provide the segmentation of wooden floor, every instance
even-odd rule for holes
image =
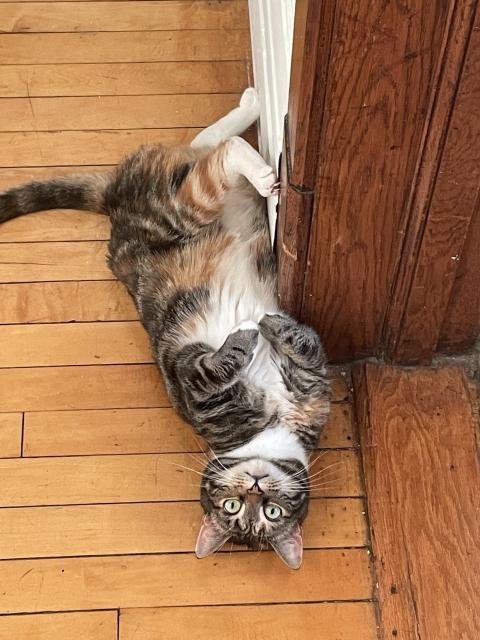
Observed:
[[[272,553],[256,554],[232,548],[199,562],[192,549],[200,519],[198,476],[176,465],[198,468],[199,444],[171,409],[132,304],[105,266],[105,242],[109,234],[108,221],[99,215],[70,212],[48,212],[13,221],[0,227],[0,640],[109,640],[206,639],[373,640],[377,634],[364,499],[350,403],[343,380],[335,381],[335,405],[314,468],[326,468],[325,485],[315,496],[305,531],[306,555],[301,571],[288,571]],[[248,82],[247,67],[249,43],[246,1],[165,1],[155,2],[0,2],[0,189],[31,178],[108,166],[142,142],[184,142],[235,104]]]

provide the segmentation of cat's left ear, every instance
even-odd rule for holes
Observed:
[[[197,540],[195,551],[196,556],[200,559],[208,556],[220,549],[229,538],[228,533],[222,531],[214,522],[210,516],[206,515],[204,518]]]
[[[288,537],[280,541],[272,541],[271,543],[275,551],[280,558],[284,562],[292,569],[299,569],[301,565],[303,556],[303,543],[300,525],[296,524]]]

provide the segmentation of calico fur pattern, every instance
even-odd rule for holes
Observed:
[[[218,143],[218,126],[212,125],[214,144],[209,145],[208,128],[196,145],[178,147],[144,146],[120,163],[112,172],[76,175],[23,185],[0,194],[0,221],[39,210],[58,208],[93,210],[109,215],[112,224],[108,263],[114,274],[125,284],[136,305],[174,407],[212,449],[201,481],[201,501],[205,515],[196,546],[199,558],[218,550],[228,540],[257,548],[270,545],[291,568],[300,566],[302,556],[301,525],[307,514],[309,497],[308,456],[315,447],[329,410],[329,387],[325,375],[325,355],[316,332],[280,311],[277,305],[275,262],[271,248],[263,198],[275,188],[275,174],[245,141],[234,136]],[[224,131],[236,119],[252,120],[252,116],[231,112],[221,122]]]

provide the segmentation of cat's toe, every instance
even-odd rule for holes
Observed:
[[[272,195],[276,184],[277,184],[277,180],[275,171],[269,166],[265,165],[261,171],[257,172],[253,179],[253,183],[258,192],[264,197],[268,197]]]
[[[260,104],[257,90],[252,87],[245,89],[240,99],[239,106],[243,109],[247,109],[258,116],[260,112]]]

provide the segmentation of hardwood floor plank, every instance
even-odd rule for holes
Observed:
[[[367,599],[373,596],[368,555],[365,549],[331,550],[306,550],[301,571],[289,571],[272,552],[249,552],[233,554],[220,553],[200,561],[191,554],[104,557],[2,561],[2,588],[0,592],[0,612],[7,613],[34,611],[60,611],[75,608],[91,609],[169,606],[311,601]]]
[[[110,223],[109,218],[101,214],[72,210],[50,210],[52,211],[39,212],[16,218],[0,226],[0,243],[9,242],[68,241],[105,240],[110,239]]]
[[[4,616],[0,616],[0,640],[57,640],[70,638],[77,640],[117,640],[117,611],[111,611],[91,612],[82,612],[51,614],[40,614]]]
[[[356,372],[355,385],[374,551],[379,584],[379,595],[385,637],[396,636],[406,640],[450,638],[476,639],[480,625],[480,610],[478,606],[478,577],[480,573],[480,522],[478,515],[480,508],[480,475],[477,438],[478,418],[476,403],[470,395],[469,385],[461,368],[427,369],[404,369],[367,364]]]
[[[203,512],[198,502],[176,502],[172,503],[152,503],[82,506],[0,509],[0,559],[23,558],[148,553],[193,552]],[[312,499],[309,514],[304,527],[304,548],[360,547],[366,545],[367,537],[363,499]],[[227,543],[224,550],[230,552],[231,545]],[[233,551],[246,550],[242,547],[235,547]]]
[[[120,95],[240,93],[248,84],[245,61],[186,61],[184,62],[85,64],[41,65],[37,64],[0,66],[0,92],[2,97],[24,97]],[[89,6],[83,3],[87,10]]]
[[[55,282],[0,284],[0,324],[63,322],[77,321],[82,322],[131,320],[136,320],[138,316],[132,300],[121,283],[114,281],[97,281],[73,282]]]
[[[91,455],[125,453],[163,453],[189,451],[198,452],[207,447],[187,424],[170,408],[154,408],[150,409],[128,409],[76,411],[26,412],[24,422],[24,455],[28,457],[74,455]],[[351,435],[350,408],[343,405],[334,405],[330,419],[320,440],[319,446],[327,448],[334,447],[351,446]]]
[[[265,640],[277,640],[281,638],[292,640],[373,640],[377,638],[374,607],[371,603],[332,603],[260,606],[226,607],[167,608],[149,609],[132,609],[122,610],[120,614],[120,640],[157,640],[161,637],[168,637],[168,640],[183,640],[187,637],[191,640],[225,640],[227,634],[236,640],[250,640],[254,638]]]
[[[68,165],[97,165],[94,169],[102,171],[107,168],[100,165],[115,165],[126,155],[134,151],[142,144],[163,144],[168,145],[189,143],[200,130],[199,128],[174,128],[172,129],[151,129],[121,130],[107,129],[94,131],[0,132],[0,166],[9,167],[39,167],[37,175],[50,176],[62,174],[75,173],[80,169],[76,166],[68,167]],[[19,171],[1,171],[2,187],[13,186],[24,180],[23,175],[28,179],[31,172],[28,168],[23,174]],[[63,168],[41,169],[50,165],[67,165],[67,169]]]
[[[0,458],[13,458],[21,456],[22,436],[22,431],[23,417],[22,413],[0,413]]]
[[[0,34],[0,58],[3,64],[86,63],[149,62],[179,61],[246,60],[249,44],[249,33],[247,29],[225,30],[209,30],[198,30],[101,33],[103,32],[83,33],[15,34]]]
[[[154,362],[149,337],[139,321],[132,322],[118,322],[17,325],[0,327],[0,368],[11,367],[41,367],[74,365],[147,363]]]
[[[235,94],[203,94],[199,95],[185,95],[181,97],[169,95],[131,96],[103,96],[40,98],[8,98],[0,99],[0,120],[7,131],[82,130],[164,128],[204,127],[214,122],[238,104],[239,96]]]
[[[113,408],[148,407],[170,406],[157,366],[152,365],[119,365],[25,368],[0,370],[0,412]]]
[[[44,166],[6,167],[0,168],[0,190],[4,190],[32,180],[42,180],[57,176],[88,172],[103,172],[114,167],[110,165],[106,166],[101,165],[83,166],[49,166],[47,164]],[[12,225],[19,222],[22,218],[18,218],[4,223],[0,226],[0,235]],[[2,141],[1,135],[10,135],[0,133],[0,141]],[[11,140],[5,144],[14,144]],[[88,211],[83,213],[88,216]],[[29,135],[27,134],[19,134],[20,135]],[[17,134],[10,134],[14,136]],[[37,214],[30,214],[33,216]]]
[[[70,280],[111,280],[115,277],[106,265],[106,243],[102,241],[90,242],[61,242],[39,243],[0,243],[0,283],[17,282],[63,281]]]
[[[3,32],[14,33],[76,32],[105,31],[159,31],[194,29],[235,29],[248,22],[247,5],[243,0],[234,0],[213,3],[201,0],[187,2],[171,0],[156,2],[152,1],[120,2],[96,1],[83,2],[12,2],[0,5],[0,22]]]
[[[203,467],[188,454],[145,454],[141,455],[120,455],[8,459],[0,459],[0,484],[2,491],[0,498],[0,506],[8,507],[17,506],[89,504],[131,502],[197,500],[199,496],[200,477],[197,472]],[[322,456],[312,464],[312,473],[323,470],[327,481],[320,487],[312,490],[312,497],[359,497],[363,495],[356,454],[349,450],[331,450],[322,452]]]

